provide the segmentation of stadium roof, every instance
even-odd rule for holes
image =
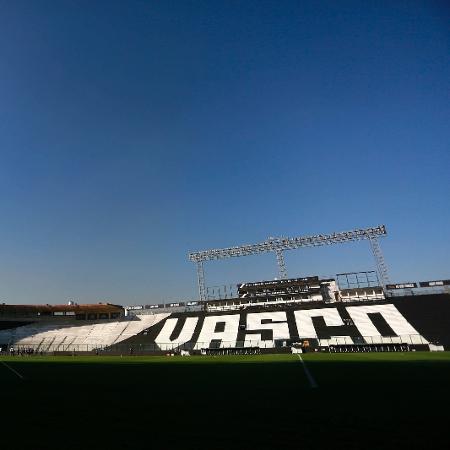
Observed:
[[[123,311],[123,307],[119,305],[115,305],[107,303],[99,303],[97,304],[73,304],[69,305],[65,304],[57,305],[44,304],[40,305],[18,305],[0,304],[0,313],[17,312],[15,313],[24,312],[71,312],[80,313],[84,312],[101,313],[119,312]]]

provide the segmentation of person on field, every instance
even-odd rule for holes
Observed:
[[[310,344],[308,340],[304,340],[302,344],[302,347],[303,353],[306,353],[309,349]]]

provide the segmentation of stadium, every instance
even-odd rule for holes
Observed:
[[[387,235],[385,226],[331,234],[267,240],[263,243],[188,254],[197,265],[199,296],[196,300],[144,305],[88,304],[0,305],[0,379],[4,387],[3,408],[10,418],[20,417],[24,408],[34,405],[18,448],[47,448],[61,441],[68,450],[89,444],[89,448],[143,448],[147,438],[155,448],[314,448],[329,446],[336,448],[428,448],[448,440],[445,425],[447,416],[436,412],[450,400],[448,380],[450,373],[450,280],[422,280],[391,283],[378,239]],[[376,270],[337,274],[329,279],[315,275],[288,278],[283,252],[307,246],[329,245],[368,240],[375,259]],[[280,275],[271,280],[241,282],[233,289],[218,291],[212,297],[205,281],[204,261],[273,251]],[[53,438],[36,447],[35,435],[44,431]],[[411,433],[412,426],[424,433]],[[431,443],[428,432],[435,436]]]
[[[450,280],[433,280],[392,284],[390,280],[377,238],[386,236],[385,226],[332,234],[274,240],[252,246],[232,247],[232,255],[229,248],[189,254],[189,258],[199,265],[199,299],[195,301],[182,301],[165,304],[139,305],[116,305],[104,303],[83,306],[70,301],[68,305],[0,305],[0,346],[5,353],[54,354],[75,353],[84,355],[95,354],[122,355],[130,354],[155,355],[167,353],[189,355],[222,355],[260,353],[350,352],[443,351],[450,348],[449,321],[450,313]],[[307,246],[329,245],[363,240],[370,241],[378,270],[338,274],[333,278],[322,278],[315,276],[288,278],[283,252]],[[276,252],[279,269],[279,279],[240,283],[235,291],[237,295],[223,298],[219,290],[216,298],[205,298],[206,287],[202,261],[213,258],[248,255],[254,252]]]

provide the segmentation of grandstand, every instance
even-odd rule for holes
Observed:
[[[163,321],[126,341],[126,345],[133,346],[142,351],[189,350],[194,352],[212,348],[235,349],[250,347],[257,347],[268,353],[289,351],[294,344],[308,340],[312,349],[320,351],[330,351],[330,347],[338,348],[352,346],[352,351],[379,351],[402,348],[403,343],[410,349],[430,350],[430,345],[435,345],[440,342],[440,336],[448,334],[442,326],[437,336],[432,327],[422,323],[423,327],[416,327],[417,320],[423,313],[424,304],[417,305],[416,298],[404,299],[357,302],[336,302],[332,304],[318,301],[299,304],[253,305],[247,308],[237,310],[207,311],[200,313],[175,313]],[[432,296],[428,301],[434,308],[446,313],[441,317],[448,317],[449,297]],[[415,304],[413,309],[407,307],[405,312],[405,305]]]
[[[152,315],[136,316],[118,321],[109,321],[105,323],[93,323],[78,326],[74,323],[53,323],[41,322],[0,330],[0,344],[31,348],[37,351],[70,351],[75,350],[79,351],[103,348],[128,339],[141,332],[145,329],[154,325],[159,321],[164,319],[169,314],[156,314]]]
[[[125,307],[107,304],[87,305],[42,305],[26,306],[0,305],[0,347],[18,349],[27,348],[39,352],[87,352],[160,354],[168,351],[173,352],[187,351],[201,354],[225,348],[227,353],[240,354],[244,348],[266,353],[288,352],[302,348],[307,341],[309,351],[332,352],[348,351],[353,352],[418,350],[442,350],[450,347],[450,295],[445,291],[428,295],[414,295],[393,296],[377,282],[376,275],[370,272],[360,272],[356,274],[341,274],[333,278],[309,277],[248,283],[241,283],[238,288],[239,296],[231,299],[209,300],[202,302],[173,302],[169,304]]]
[[[125,310],[121,306],[108,304],[80,305],[70,303],[69,305],[0,305],[0,346],[22,348],[32,348],[35,352],[82,351],[89,351],[110,346],[130,338],[167,317],[167,313],[149,315],[125,317]],[[24,319],[18,322],[18,318]]]

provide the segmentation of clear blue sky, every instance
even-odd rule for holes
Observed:
[[[387,1],[383,2],[325,1],[0,1],[0,301],[11,303],[56,303],[73,299],[83,302],[151,303],[196,296],[195,268],[187,259],[188,251],[257,242],[271,236],[325,233],[386,223],[389,236],[381,242],[393,281],[423,280],[450,277],[450,138],[450,9],[446,1]],[[289,276],[327,274],[375,267],[367,243],[353,244],[287,253]],[[276,276],[275,259],[271,254],[206,264],[207,281],[211,285],[266,279]]]

